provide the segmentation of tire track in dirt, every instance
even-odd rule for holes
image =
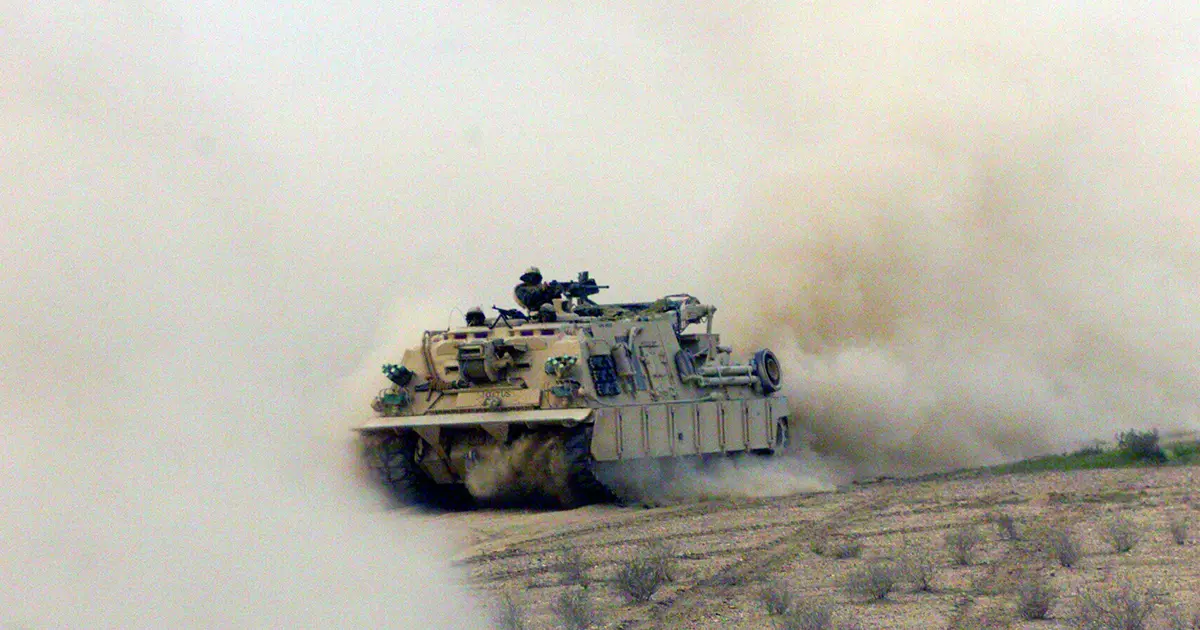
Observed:
[[[662,508],[650,508],[646,513],[633,516],[620,512],[598,515],[601,520],[585,525],[564,525],[549,533],[529,535],[514,535],[496,534],[473,546],[457,564],[465,566],[475,566],[490,562],[507,560],[542,554],[568,546],[575,546],[574,540],[591,541],[606,533],[639,530],[647,526],[678,522],[690,518],[719,516],[721,520],[736,518],[737,513],[782,508],[799,508],[811,500],[812,495],[779,499],[733,500],[692,504]],[[706,528],[698,532],[692,528],[670,537],[676,537],[717,534],[735,534],[740,532],[789,526],[790,520],[771,520],[715,529]],[[601,543],[585,542],[578,545],[583,548],[610,547],[628,543],[624,537]]]
[[[880,508],[890,503],[889,497],[847,495],[847,501],[822,518],[798,521],[791,531],[765,545],[762,553],[742,555],[710,577],[679,588],[662,599],[650,620],[635,624],[623,623],[619,627],[626,628],[693,627],[707,608],[727,597],[729,589],[747,587],[758,582],[802,553],[812,553],[806,542],[817,536],[869,518]]]
[[[577,542],[576,539],[587,540],[589,534],[565,535],[547,540],[536,546],[524,546],[470,557],[460,562],[462,566],[473,567],[495,562],[515,560],[531,556],[539,556],[555,552],[565,547],[569,547],[584,550],[596,550],[653,542],[668,542],[721,535],[731,535],[792,527],[795,521],[768,523],[754,523],[733,527],[724,527],[701,531],[686,531],[660,536],[650,536],[638,538],[620,538],[599,542]],[[631,525],[630,529],[637,529]]]
[[[676,560],[696,561],[711,560],[727,556],[763,552],[773,548],[778,538],[767,542],[741,546],[732,546],[710,551],[674,553]],[[667,537],[645,537],[624,539],[602,544],[578,545],[572,548],[588,551],[666,542],[669,547],[674,542],[714,535],[709,533],[682,533]],[[494,582],[520,578],[531,578],[542,574],[556,572],[556,567],[552,564],[536,568],[516,569],[506,571],[484,572],[479,578],[486,582]],[[741,528],[737,531],[745,532],[784,528],[794,529],[795,523],[767,528],[753,527]],[[559,548],[525,555],[533,556],[552,556]],[[619,564],[619,562],[597,562],[593,566],[601,569]]]

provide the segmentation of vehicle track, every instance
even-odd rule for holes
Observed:
[[[600,511],[597,521],[562,525],[548,533],[500,536],[481,542],[459,564],[470,569],[473,580],[485,584],[520,584],[528,590],[559,586],[556,553],[567,547],[582,551],[591,560],[591,573],[599,579],[611,574],[632,549],[645,544],[667,544],[678,562],[710,566],[705,572],[680,571],[676,582],[664,586],[648,619],[646,611],[635,607],[616,610],[606,626],[624,628],[687,627],[706,614],[708,607],[725,600],[718,595],[732,588],[751,588],[766,582],[770,574],[801,554],[811,553],[810,542],[815,536],[831,530],[840,530],[869,518],[890,501],[883,493],[860,490],[831,500],[829,495],[810,495],[771,499],[718,501],[651,509],[631,514],[624,509]]]
[[[1064,589],[1077,589],[1105,576],[1121,574],[1138,579],[1171,575],[1171,595],[1185,605],[1200,605],[1194,596],[1200,577],[1193,568],[1197,546],[1171,545],[1164,535],[1152,536],[1133,554],[1090,553],[1083,560],[1086,570],[1059,571],[1038,546],[1043,527],[1079,524],[1078,533],[1092,550],[1103,549],[1103,535],[1097,523],[1119,511],[1150,527],[1196,509],[1190,500],[1195,484],[1192,469],[1161,469],[953,480],[923,484],[881,482],[836,492],[768,499],[716,501],[647,509],[600,506],[551,512],[482,511],[441,516],[443,526],[469,532],[476,542],[461,550],[459,563],[483,591],[515,593],[537,629],[559,627],[554,607],[560,596],[575,588],[558,566],[562,549],[581,550],[598,629],[699,628],[764,628],[772,623],[759,599],[760,591],[778,576],[801,599],[834,605],[836,619],[868,628],[974,628],[997,622],[1013,623],[1015,588],[1029,571],[1039,571]],[[900,558],[910,551],[930,555],[937,568],[934,591],[916,591],[907,583],[884,603],[870,602],[844,589],[844,579],[874,558]],[[665,542],[675,560],[673,581],[661,587],[649,603],[626,603],[613,578],[638,546]],[[985,537],[976,562],[964,567],[953,563],[944,549],[944,533],[968,524],[980,527]],[[824,537],[861,543],[862,557],[838,559],[813,553],[811,542]],[[986,523],[991,513],[1004,511],[1024,525],[1017,541],[1002,538]]]
[[[761,553],[743,554],[712,576],[682,587],[664,598],[653,619],[621,627],[636,628],[686,627],[695,625],[714,604],[724,600],[718,595],[732,586],[746,586],[767,582],[772,572],[802,553],[811,553],[809,542],[814,538],[831,529],[842,529],[849,525],[869,518],[876,510],[890,502],[886,497],[861,496],[850,498],[842,508],[821,518],[796,522],[791,531],[776,539],[761,549]]]

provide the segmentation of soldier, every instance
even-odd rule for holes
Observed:
[[[520,277],[521,283],[514,287],[514,297],[517,303],[524,308],[532,315],[539,313],[545,305],[549,305],[554,298],[561,297],[562,293],[561,287],[556,283],[547,284],[542,282],[542,276],[540,270],[536,267],[530,267]]]
[[[465,315],[466,325],[469,327],[477,327],[484,326],[486,321],[485,314],[480,306],[475,306],[468,310]]]

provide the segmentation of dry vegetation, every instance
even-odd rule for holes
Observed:
[[[764,606],[768,614],[772,616],[778,616],[783,615],[789,611],[792,607],[793,596],[790,587],[781,580],[775,579],[770,582],[764,589],[761,596]]]
[[[1074,625],[1080,630],[1140,630],[1145,629],[1159,600],[1152,592],[1126,584],[1118,587],[1105,589],[1097,588],[1083,592],[1077,600],[1077,609],[1073,619]]]
[[[933,582],[937,568],[936,561],[931,553],[922,550],[908,551],[901,561],[899,567],[901,580],[911,585],[914,590],[920,592],[934,592]]]
[[[1016,541],[1020,539],[1020,529],[1016,518],[1010,514],[1003,512],[997,512],[989,515],[989,520],[995,525],[1002,540]]]
[[[1200,610],[1191,611],[1179,606],[1174,606],[1167,612],[1166,619],[1166,626],[1167,630],[1200,630]]]
[[[1122,514],[1114,518],[1107,526],[1107,538],[1115,553],[1127,553],[1133,550],[1141,538],[1141,531],[1138,525]]]
[[[671,569],[671,553],[665,546],[654,544],[638,547],[620,566],[616,574],[615,583],[619,591],[633,602],[648,602],[658,590],[673,579]]]
[[[1058,589],[1050,584],[1049,580],[1044,575],[1039,575],[1028,576],[1021,580],[1017,588],[1017,611],[1021,618],[1027,620],[1035,620],[1046,619],[1058,595]]]
[[[505,591],[500,595],[496,617],[496,625],[501,630],[525,630],[528,626],[526,611],[511,592]]]
[[[861,556],[862,550],[862,544],[853,540],[836,540],[828,535],[823,535],[814,539],[811,544],[811,548],[813,552],[820,556],[841,560],[842,559],[857,558]]]
[[[954,563],[961,566],[967,566],[973,563],[976,546],[984,540],[976,526],[972,524],[967,524],[958,527],[945,535],[945,541],[947,550]]]
[[[1184,545],[1188,543],[1189,537],[1189,529],[1190,519],[1185,515],[1173,517],[1170,523],[1169,528],[1172,539],[1176,545]]]
[[[561,592],[554,604],[553,609],[558,619],[561,628],[565,630],[587,630],[593,627],[595,620],[595,613],[587,589],[571,587]]]
[[[1195,468],[1165,466],[1160,468],[1061,472],[1014,475],[966,474],[870,484],[839,492],[774,499],[732,500],[646,509],[598,506],[563,512],[494,512],[443,515],[437,518],[469,527],[474,539],[464,561],[480,585],[501,592],[520,591],[520,601],[504,595],[498,618],[500,628],[580,628],[615,629],[684,628],[870,629],[1013,628],[1020,630],[1110,628],[1200,630],[1200,546],[1190,544],[1188,525],[1200,505],[1191,500]]]
[[[780,630],[832,630],[837,627],[834,622],[832,606],[825,604],[816,604],[800,603],[774,621],[774,626]]]
[[[558,569],[563,585],[578,585],[586,588],[590,583],[587,573],[589,568],[582,551],[576,547],[565,547],[559,552]]]
[[[900,574],[896,563],[889,559],[875,559],[851,572],[847,580],[845,589],[849,594],[871,600],[881,600],[886,598],[895,588],[899,580]]]
[[[1064,527],[1059,529],[1050,529],[1046,534],[1046,546],[1053,558],[1064,568],[1074,568],[1083,556],[1082,544],[1070,528]]]

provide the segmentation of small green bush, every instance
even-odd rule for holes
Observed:
[[[673,580],[671,569],[671,558],[669,550],[659,545],[649,545],[641,548],[620,566],[615,578],[615,582],[619,591],[632,601],[641,602],[649,601],[661,586]]]
[[[899,572],[895,563],[887,559],[876,559],[854,571],[848,577],[845,588],[848,593],[865,597],[872,601],[885,599],[894,589],[899,577]]]
[[[1141,535],[1136,524],[1124,516],[1117,516],[1110,521],[1106,529],[1108,540],[1116,553],[1126,553],[1132,550],[1141,539]]]
[[[945,541],[948,553],[956,565],[965,566],[972,564],[974,557],[974,549],[984,539],[975,525],[964,525],[945,534]]]
[[[827,551],[827,555],[835,559],[842,559],[857,558],[861,556],[862,548],[862,544],[852,541],[843,541],[829,547]]]
[[[1078,539],[1070,529],[1065,527],[1060,529],[1051,529],[1045,532],[1045,548],[1060,565],[1066,568],[1071,568],[1076,566],[1083,555],[1082,546]]]
[[[589,566],[581,550],[575,547],[565,547],[559,552],[555,568],[560,575],[562,585],[579,585],[586,588],[590,582],[587,573]]]
[[[862,548],[861,544],[852,540],[846,540],[834,541],[827,537],[819,537],[811,542],[810,546],[813,552],[821,556],[836,559],[844,559],[857,558],[861,556]]]
[[[1000,538],[1003,540],[1015,541],[1020,540],[1020,534],[1017,521],[1012,515],[1002,512],[997,512],[989,516],[989,519],[997,528]]]
[[[1176,444],[1170,448],[1170,459],[1173,463],[1182,464],[1197,463],[1200,459],[1200,443],[1192,442],[1193,443]]]
[[[496,612],[496,618],[497,626],[502,630],[524,630],[528,627],[526,611],[510,592],[505,592],[501,594],[498,608]]]
[[[1166,628],[1169,630],[1200,630],[1200,611],[1194,611],[1190,612],[1177,606],[1170,609],[1167,614],[1166,621]]]
[[[1107,591],[1088,591],[1080,595],[1074,617],[1074,626],[1080,630],[1144,630],[1159,598],[1149,591],[1136,589],[1128,584]]]
[[[932,555],[926,551],[913,551],[903,557],[899,565],[900,579],[912,585],[914,590],[920,592],[932,592],[936,566]]]
[[[793,597],[791,590],[782,580],[773,580],[764,588],[760,594],[760,598],[764,605],[769,615],[776,616],[783,615],[791,609]]]
[[[1057,589],[1050,585],[1044,576],[1038,575],[1022,581],[1017,589],[1018,600],[1017,611],[1021,618],[1027,620],[1035,620],[1046,619],[1058,595]]]
[[[553,606],[553,611],[561,623],[560,627],[566,630],[587,630],[592,628],[595,617],[592,602],[586,589],[573,587],[565,590],[560,594]]]
[[[774,625],[780,630],[831,630],[835,627],[833,621],[832,608],[827,605],[814,605],[806,603],[800,603],[776,620]]]
[[[1157,429],[1148,431],[1129,430],[1116,435],[1118,449],[1126,453],[1136,460],[1157,463],[1165,463],[1167,459],[1166,455],[1159,444],[1159,435]]]
[[[1185,515],[1175,517],[1171,521],[1169,527],[1173,541],[1178,545],[1183,545],[1187,544],[1189,537],[1190,519]]]

